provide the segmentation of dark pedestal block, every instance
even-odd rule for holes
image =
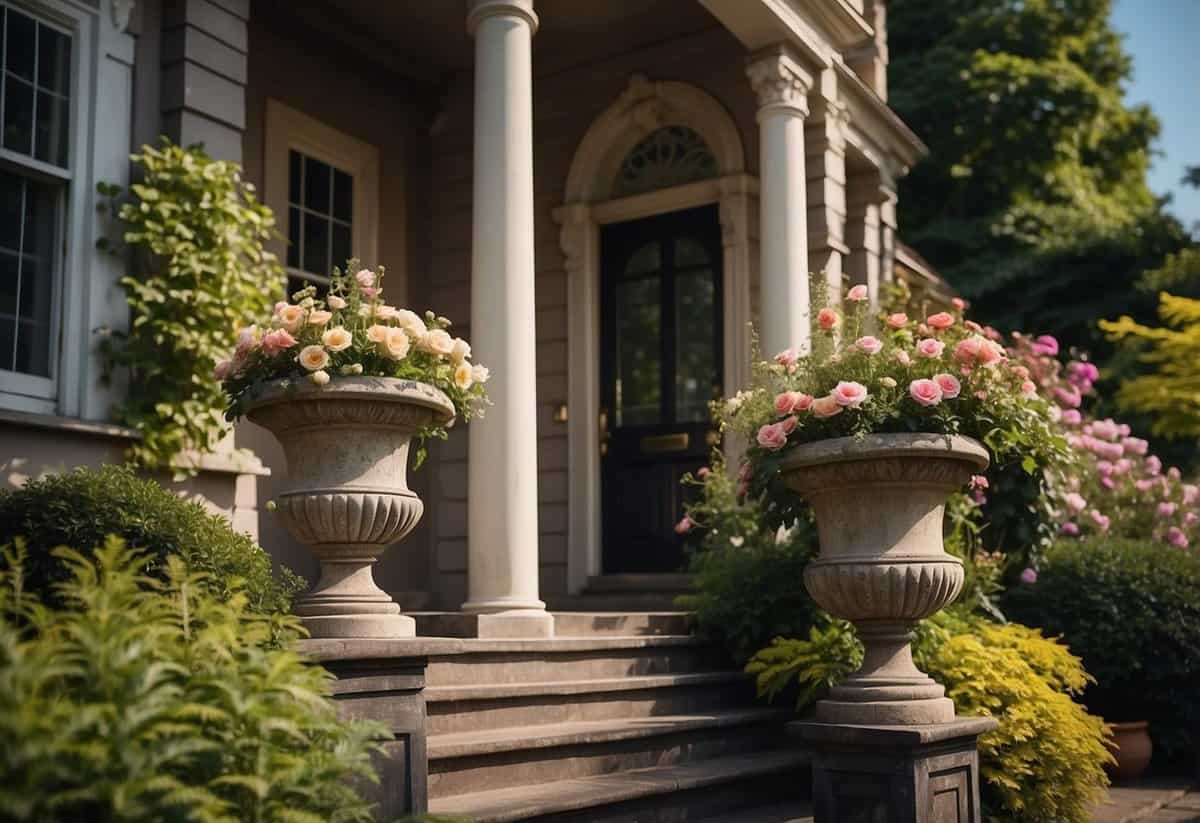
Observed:
[[[978,736],[997,727],[994,718],[959,718],[950,723],[912,727],[852,725],[802,721],[789,724],[788,733],[801,739],[813,753],[813,799],[815,823],[981,823],[977,745]]]
[[[426,812],[428,803],[427,780],[425,677],[428,656],[457,652],[459,641],[423,640],[349,640],[317,639],[299,642],[299,650],[315,660],[337,677],[332,691],[344,717],[380,721],[391,729],[392,736],[383,742],[383,752],[374,759],[380,783],[361,786],[364,796],[378,803],[376,817],[386,821],[409,814]]]

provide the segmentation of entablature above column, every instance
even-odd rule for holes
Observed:
[[[840,54],[874,38],[874,29],[851,0],[701,0],[702,4],[752,52],[779,42],[787,42],[822,68],[831,64]]]

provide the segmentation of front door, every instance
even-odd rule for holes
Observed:
[[[681,539],[673,532],[684,500],[679,477],[706,464],[715,438],[708,405],[722,392],[722,253],[718,212],[715,205],[604,227],[601,234],[602,294],[602,384],[601,439],[602,567],[604,573],[679,572],[684,562]]]

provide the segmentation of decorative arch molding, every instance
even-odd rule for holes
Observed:
[[[724,389],[727,395],[746,384],[749,374],[751,301],[757,277],[758,178],[746,174],[743,142],[733,118],[715,98],[695,86],[675,81],[654,81],[636,73],[620,96],[593,121],[578,146],[568,172],[563,205],[555,210],[567,279],[569,395],[568,438],[568,583],[570,594],[578,593],[601,570],[599,422],[600,394],[600,229],[604,225],[710,204],[718,204],[723,246]],[[716,159],[716,177],[622,197],[612,196],[618,173],[629,152],[651,133],[668,126],[685,126],[700,135]]]

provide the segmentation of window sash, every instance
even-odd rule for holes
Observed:
[[[0,134],[0,159],[24,165],[49,176],[69,180],[74,159],[73,138],[79,125],[76,121],[78,106],[75,97],[77,90],[74,80],[78,70],[79,51],[77,47],[76,31],[27,7],[0,0],[0,15],[7,16],[9,10],[33,20],[36,27],[45,27],[66,36],[69,44],[70,67],[66,81],[68,90],[64,93],[40,86],[39,78],[41,38],[35,34],[33,76],[29,81],[19,78],[20,82],[30,85],[33,90],[30,141],[30,151],[26,153],[4,147]],[[65,101],[68,119],[65,133],[61,139],[67,144],[67,163],[63,166],[37,158],[37,106],[39,93],[46,93]],[[0,128],[5,123],[7,82],[7,36],[0,38]]]

